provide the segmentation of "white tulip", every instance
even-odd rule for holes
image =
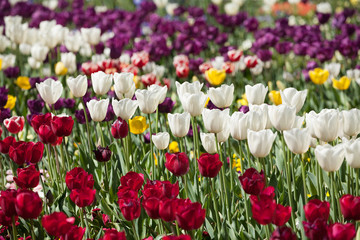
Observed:
[[[325,14],[329,14],[332,13],[332,8],[330,4],[331,3],[326,2],[322,2],[322,3],[317,4],[316,9],[317,12]]]
[[[159,8],[163,8],[167,5],[168,1],[169,0],[154,0],[154,2],[158,9]]]
[[[177,90],[177,93],[181,101],[182,96],[186,93],[197,93],[201,92],[201,88],[203,87],[203,83],[198,82],[200,81],[196,81],[192,83],[189,82],[185,82],[181,84],[179,82],[175,82]]]
[[[86,94],[88,87],[88,81],[86,76],[84,75],[78,75],[76,78],[72,77],[68,77],[66,81],[68,86],[69,87],[72,94],[76,97],[82,97]]]
[[[255,131],[257,131],[264,130],[266,126],[268,117],[266,112],[262,111],[256,111],[252,110],[254,111],[248,111],[250,112],[246,113],[247,117],[247,125],[248,129]]]
[[[268,104],[254,105],[250,104],[249,106],[249,110],[252,111],[257,111],[264,112],[266,115],[266,122],[265,129],[269,129],[273,127],[272,126],[271,122],[269,118],[268,107],[269,105]]]
[[[304,121],[304,117],[296,116],[295,119],[294,124],[293,122],[292,128],[298,128],[298,129],[302,128]]]
[[[119,101],[113,98],[112,100],[112,104],[114,112],[117,117],[119,117],[124,120],[128,120],[132,117],[136,110],[138,106],[138,105],[137,101],[126,98],[119,100]]]
[[[233,84],[229,85],[231,86],[224,84],[217,88],[210,87],[209,92],[208,90],[208,95],[213,104],[219,108],[224,108],[228,107],[232,104],[234,91],[234,86]]]
[[[190,114],[186,112],[181,114],[179,113],[171,114],[170,112],[168,115],[168,120],[169,124],[172,134],[176,137],[183,137],[187,135],[189,131],[190,125]]]
[[[217,133],[217,138],[219,143],[222,143],[227,141],[230,135],[230,127],[229,125],[230,121],[230,117],[228,120],[228,123],[225,124],[224,130],[219,133]]]
[[[245,114],[242,112],[234,112],[231,117],[230,120],[230,132],[232,137],[237,140],[242,140],[247,139],[248,122],[247,118],[247,114]]]
[[[112,74],[107,74],[101,71],[97,71],[99,72],[93,73],[91,74],[92,86],[95,93],[99,95],[102,95],[107,93],[111,87],[112,83]]]
[[[29,66],[33,69],[39,69],[40,67],[42,62],[37,61],[37,60],[32,57],[28,57],[28,62]]]
[[[360,130],[360,110],[356,109],[350,109],[352,110],[345,111],[345,110],[341,112],[342,116],[342,124],[339,125],[343,127],[343,133],[347,135],[348,136],[356,136],[359,134]]]
[[[11,44],[11,41],[6,37],[2,35],[0,35],[0,53],[5,51],[7,47],[8,48]]]
[[[212,3],[216,5],[220,5],[221,4],[223,0],[211,0]]]
[[[271,130],[267,129],[268,130],[263,130],[256,132],[257,131],[248,130],[248,134],[247,139],[250,151],[253,156],[261,158],[262,157],[266,157],[270,152],[274,141],[277,135],[277,133],[274,134]]]
[[[104,120],[106,116],[108,108],[109,103],[109,99],[106,99],[98,100],[93,99],[86,103],[89,110],[90,114],[92,120],[96,122],[100,122]]]
[[[311,143],[311,139],[312,139],[308,131],[309,130],[305,128],[303,129],[296,128],[294,128],[290,130],[287,130],[283,132],[285,141],[290,151],[296,154],[302,154],[307,152],[309,148]]]
[[[256,76],[261,74],[263,70],[264,66],[266,68],[269,68],[271,65],[271,61],[267,61],[266,63],[263,62],[259,59],[257,59],[257,65],[254,67],[250,69],[251,73]]]
[[[347,164],[353,168],[360,168],[360,139],[355,139],[357,140],[352,140],[346,143],[345,146],[345,155]]]
[[[299,91],[298,91],[294,88],[287,88],[285,89],[280,91],[282,103],[286,105],[295,107],[296,109],[296,113],[298,113],[300,111],[304,104],[307,94],[307,90]]]
[[[268,91],[268,87],[266,87],[262,84],[260,83],[253,86],[247,85],[245,87],[246,97],[248,101],[249,104],[259,105],[264,103],[265,98]]]
[[[358,69],[350,69],[352,70],[347,70],[347,78],[348,76],[351,80],[355,80],[358,85],[360,85],[360,70]]]
[[[167,90],[168,90],[167,86],[160,86],[156,84],[152,84],[152,85],[148,87],[148,90],[157,93],[155,94],[159,94],[159,104],[163,103],[166,97]]]
[[[329,75],[328,82],[331,83],[333,78],[335,78],[339,75],[341,67],[341,64],[339,63],[328,63],[330,64],[325,64],[325,65],[324,69],[329,71]]]
[[[72,52],[78,52],[80,48],[84,43],[83,39],[82,38],[81,33],[78,31],[74,31],[76,32],[71,32],[67,33],[65,38],[64,39],[64,43],[67,49]]]
[[[223,66],[225,62],[225,60],[223,56],[218,56],[216,57],[215,58],[215,59],[211,61],[211,63],[212,67],[218,70],[222,70],[223,68]]]
[[[281,104],[282,105],[275,106],[273,105],[269,106],[269,117],[272,124],[276,129],[280,131],[287,130],[291,129],[294,124],[296,117],[296,108]]]
[[[21,43],[19,46],[19,49],[22,54],[26,55],[30,55],[31,53],[31,47],[32,49],[31,45],[25,43]],[[0,37],[0,45],[1,43],[1,35]]]
[[[91,45],[96,45],[100,42],[101,30],[98,28],[95,27],[91,28],[81,28],[81,35],[85,42],[89,43]]]
[[[178,9],[179,4],[175,3],[168,3],[165,8],[168,15],[172,16],[174,15],[174,11],[177,7]]]
[[[232,16],[236,15],[239,11],[240,6],[237,3],[231,2],[227,3],[224,6],[225,13],[230,16]]]
[[[16,56],[12,54],[8,54],[4,55],[0,55],[0,59],[2,59],[2,64],[1,68],[4,69],[8,68],[9,67],[14,67],[15,65],[16,60]]]
[[[338,136],[339,131],[340,119],[340,115],[338,111],[339,110],[331,109],[324,109],[318,114],[313,113],[310,115],[306,115],[307,124],[309,119],[310,128],[312,128],[312,132],[316,138],[320,139],[321,141],[328,142],[334,141]]]
[[[338,170],[341,166],[344,159],[345,153],[343,144],[339,144],[333,147],[328,144],[324,144],[326,145],[318,145],[315,149],[315,156],[318,162],[322,169],[328,172],[333,172]]]
[[[135,93],[136,98],[140,109],[143,113],[148,114],[155,112],[159,104],[160,99],[162,96],[161,97],[161,92],[157,91],[152,91],[143,89],[141,90],[137,90]]]
[[[223,131],[230,117],[229,114],[229,109],[222,110],[222,111],[218,109],[211,109],[213,110],[208,109],[204,109],[202,113],[202,117],[204,122],[204,127],[211,133],[219,133]]]
[[[125,73],[114,73],[114,88],[116,95],[124,94],[128,92],[132,87],[135,84],[133,80],[134,78],[134,74],[132,73],[127,73],[123,72]]]
[[[63,87],[60,81],[56,81],[53,79],[49,78],[44,81],[45,82],[37,83],[36,82],[36,87],[41,97],[47,104],[51,105],[56,103],[59,99],[63,91]]]
[[[76,55],[74,53],[70,52],[68,53],[61,53],[61,61],[67,69],[68,71],[68,73],[72,74],[77,70],[76,59]]]
[[[79,54],[84,57],[91,57],[92,55],[92,50],[90,45],[91,44],[85,43],[80,47],[79,52]]]
[[[49,49],[48,47],[36,44],[37,45],[32,46],[31,51],[31,55],[36,61],[43,62],[46,58],[49,51]]]
[[[158,132],[157,134],[152,136],[152,138],[151,138],[156,148],[160,150],[163,150],[167,148],[169,144],[170,138],[170,136],[168,132]]]
[[[186,93],[183,95],[182,104],[184,111],[190,113],[191,116],[197,116],[201,115],[204,108],[205,104],[207,100],[207,96],[202,92],[198,92],[200,93]]]
[[[205,151],[211,154],[213,154],[217,152],[216,142],[215,135],[216,134],[210,133],[200,133],[200,137],[203,148],[204,146]]]

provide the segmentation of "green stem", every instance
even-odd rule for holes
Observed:
[[[158,125],[159,111],[157,107],[156,112],[156,121],[155,132],[157,135],[158,131]]]
[[[335,186],[334,176],[334,172],[329,172],[329,175],[331,183],[331,194],[330,192],[331,198],[331,203],[333,211],[333,222],[336,222],[336,211],[335,194],[335,188],[334,184]]]
[[[108,171],[107,162],[104,162],[105,174],[105,181],[104,186],[105,184],[105,190],[108,191],[109,191],[109,181],[108,177],[109,175]]]
[[[105,143],[104,136],[101,125],[101,122],[98,122],[98,126],[100,131],[101,141],[102,146],[105,147]]]
[[[149,113],[148,115],[149,123],[150,139],[150,160],[152,167],[153,175],[152,173],[153,177],[153,181],[154,180],[156,179],[155,168],[155,163],[153,157],[153,148],[152,137],[152,133],[151,118]]]
[[[33,220],[31,218],[30,222],[31,228],[31,233],[32,239],[36,239],[35,236],[34,228],[33,224]]]
[[[302,173],[303,189],[304,197],[304,202],[306,205],[307,201],[307,197],[306,182],[305,168],[304,161],[304,156],[303,154],[301,160],[300,158],[301,163]]]
[[[15,240],[19,239],[17,237],[17,234],[16,223],[14,215],[12,218],[12,231],[13,239]]]
[[[193,143],[194,149],[193,153],[194,157],[194,171],[195,181],[196,193],[196,197],[198,197],[200,192],[199,185],[198,181],[197,160],[199,157],[197,153],[197,139],[196,137],[197,131],[194,119],[194,117],[192,117],[191,120],[192,124],[193,136]]]
[[[185,196],[186,199],[189,198],[188,191],[187,177],[183,175],[182,178],[183,183],[184,181]]]
[[[359,183],[360,173],[359,169],[360,168],[356,169],[356,174],[357,176],[355,180],[357,181],[355,181],[356,183],[356,196],[359,196],[360,192],[359,194]]]
[[[130,222],[132,222],[132,226],[134,234],[136,240],[139,240],[140,239],[136,230],[134,221],[134,220]]]
[[[86,110],[86,106],[85,102],[83,98],[81,98],[82,101],[84,114],[86,123],[86,127],[88,142],[88,151],[90,152],[92,148],[91,149],[92,144],[91,146],[91,140],[89,128],[89,123],[87,114]]]
[[[211,186],[210,184],[212,197],[213,198],[213,202],[215,210],[216,223],[216,227],[218,231],[218,234],[220,234],[221,230],[221,226],[219,216],[218,205],[215,194],[215,179],[216,178],[212,179]]]
[[[80,209],[80,211],[83,211],[83,215],[86,227],[86,231],[88,239],[89,238],[91,238],[90,229],[87,217],[86,216],[86,212],[85,208],[81,208],[83,209]]]

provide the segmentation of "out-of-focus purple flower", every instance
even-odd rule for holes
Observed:
[[[39,77],[30,77],[29,80],[31,87],[31,88],[35,88],[36,87],[36,83],[40,83],[44,80]]]
[[[65,45],[61,45],[60,48],[60,52],[63,53],[67,53],[68,51],[68,50]]]
[[[194,72],[195,73],[200,73],[199,68],[200,65],[204,62],[202,58],[197,58],[195,59],[189,59],[189,66],[190,70]]]
[[[217,15],[219,11],[219,10],[218,6],[212,3],[210,4],[209,4],[207,9],[207,13],[212,16],[217,16]]]
[[[8,98],[8,89],[5,88],[7,87],[0,87],[0,108],[2,108],[6,105]]]
[[[20,70],[18,66],[14,66],[16,67],[9,67],[7,68],[3,71],[6,77],[9,78],[17,78],[19,76],[20,72]]]
[[[321,13],[317,12],[316,15],[320,24],[324,24],[328,22],[331,16],[331,14],[329,13]]]
[[[241,112],[245,113],[249,112],[249,107],[245,105],[242,105],[238,110]]]
[[[219,107],[215,106],[214,102],[213,104],[211,100],[210,99],[206,107],[211,110],[213,109],[217,109],[224,110],[221,108],[217,108]]]
[[[278,42],[275,46],[276,51],[281,54],[285,54],[289,53],[292,49],[292,43],[290,42]]]
[[[115,115],[112,105],[113,104],[109,104],[108,107],[106,116],[104,120],[105,121],[112,121],[114,119]]]
[[[219,45],[223,45],[228,39],[228,37],[226,33],[221,33],[221,35],[220,33],[216,39],[215,38],[215,43]]]
[[[269,50],[265,49],[261,49],[259,50],[258,50],[256,54],[260,59],[261,61],[266,62],[271,60],[272,56],[272,52]]]
[[[148,133],[144,134],[144,142],[145,144],[149,144],[150,142],[150,132],[146,132]],[[155,133],[151,134],[154,135],[155,135]]]
[[[195,18],[198,18],[203,16],[204,14],[204,10],[202,8],[198,7],[189,7],[188,10],[189,15]]]
[[[63,108],[64,106],[64,98],[59,98],[59,100],[54,104],[54,108],[55,110],[59,110]],[[49,106],[50,108],[52,107],[50,106]]]
[[[70,98],[66,99],[64,99],[64,107],[68,109],[72,109],[75,105],[75,100]]]
[[[342,12],[336,14],[335,15],[332,20],[332,26],[336,28],[341,28],[341,26],[345,23],[347,18],[345,14]]]
[[[58,0],[58,8],[63,10],[64,9],[68,7],[69,3],[65,0]]]
[[[174,14],[175,16],[179,16],[183,14],[185,11],[186,13],[186,8],[184,6],[180,6],[175,9],[174,10]]]
[[[305,56],[307,52],[307,49],[309,45],[308,43],[303,42],[301,43],[296,44],[293,46],[293,50],[295,54],[301,56]]]
[[[314,69],[318,67],[318,63],[315,61],[309,61],[306,66],[306,70],[308,70],[309,71]]]
[[[252,32],[256,31],[258,29],[259,25],[259,23],[257,19],[253,17],[252,17],[245,20],[244,25],[247,30],[247,31]]]
[[[350,39],[351,38],[347,38],[349,37],[345,38],[340,42],[339,49],[338,49],[343,56],[354,58],[357,56],[358,48],[358,47],[355,42]]]
[[[76,110],[75,112],[75,116],[78,122],[78,123],[83,124],[87,123],[86,122],[85,115],[84,116],[84,111],[82,110]],[[87,108],[86,110],[89,123],[91,120],[90,114]]]
[[[0,111],[0,121],[1,123],[5,120],[3,119],[10,118],[11,114],[10,113],[10,109],[6,108],[8,109],[1,108]]]
[[[34,100],[29,99],[27,102],[28,109],[30,110],[30,113],[41,113],[44,106],[45,105],[43,100],[41,99],[32,99]]]
[[[192,124],[190,124],[190,126],[189,130],[187,134],[188,137],[193,137],[193,131]],[[201,126],[197,125],[198,135],[200,132],[200,127]]]
[[[98,43],[100,44],[95,45],[95,48],[96,54],[102,54],[104,52],[105,46],[103,42]]]
[[[152,12],[154,12],[156,9],[156,5],[151,1],[143,1],[140,5],[140,9],[145,12],[147,13]]]
[[[345,8],[343,11],[343,15],[348,18],[352,17],[356,12],[357,11],[353,8]]]
[[[170,97],[166,97],[163,103],[159,104],[158,107],[159,112],[164,113],[168,113],[172,112],[173,106],[174,108],[175,103]]]

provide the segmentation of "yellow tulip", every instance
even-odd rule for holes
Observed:
[[[19,76],[15,82],[15,84],[21,88],[21,89],[25,90],[29,90],[31,87],[31,85],[29,81],[29,77],[23,76]]]
[[[320,85],[324,84],[327,80],[329,76],[329,72],[328,70],[324,70],[320,68],[315,68],[314,70],[310,70],[309,72],[309,76],[311,80],[314,84]]]
[[[247,98],[245,92],[242,96],[242,99],[238,99],[237,102],[239,104],[243,106],[248,106],[248,103]]]
[[[133,80],[135,84],[136,89],[138,89],[140,87],[141,81],[140,77],[138,76],[134,76]]]
[[[11,95],[8,95],[8,99],[6,105],[5,104],[4,108],[7,108],[11,110],[15,107],[16,99],[16,97]]]
[[[351,81],[352,80],[347,77],[348,76],[344,76],[342,77],[338,80],[334,79],[334,78],[332,79],[333,83],[333,87],[336,89],[341,90],[347,90],[349,88]]]
[[[2,68],[2,59],[0,57],[0,72]]]
[[[272,90],[271,92],[270,90],[269,96],[271,103],[272,101],[275,105],[279,105],[283,103],[282,102],[280,91]]]
[[[214,68],[212,68],[205,72],[205,76],[207,80],[211,85],[216,86],[221,85],[224,81],[226,77],[226,73],[225,70],[218,70]]]
[[[169,145],[169,149],[170,153],[175,153],[179,152],[179,146],[177,142],[175,141],[171,142]]]
[[[55,64],[55,74],[58,75],[64,75],[66,74],[68,70],[62,62],[59,62]]]
[[[132,119],[129,119],[130,131],[131,133],[136,134],[140,134],[144,133],[147,128],[148,128],[148,124],[146,122],[146,118],[142,116],[137,116]]]

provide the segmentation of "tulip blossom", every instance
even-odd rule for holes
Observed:
[[[64,237],[65,239],[82,240],[86,230],[87,229],[83,228],[73,225],[67,232]]]
[[[60,81],[56,81],[53,79],[49,78],[44,81],[45,82],[37,83],[36,82],[36,87],[41,97],[47,104],[51,105],[56,103],[59,99],[62,93],[63,89],[62,83]]]
[[[265,98],[268,90],[268,87],[265,87],[262,83],[261,85],[260,83],[253,86],[247,85],[245,87],[246,97],[249,104],[259,105],[264,103]]]
[[[268,118],[268,115],[266,111],[263,111],[259,109],[255,110],[253,110],[246,113],[246,118],[247,124],[240,128],[245,128],[255,131],[265,130],[267,122]],[[242,131],[245,131],[245,129],[242,129]]]
[[[71,170],[72,171],[67,172],[65,180],[66,184],[66,185],[69,189],[69,190],[85,188],[89,188],[89,189],[93,188],[94,184],[94,180],[92,175],[88,173],[83,169],[79,167],[77,167]]]
[[[211,68],[205,72],[205,76],[207,81],[213,86],[218,86],[222,84],[225,80],[226,76],[226,74],[225,70],[219,70],[215,68]]]
[[[165,165],[166,168],[176,176],[181,176],[186,174],[189,170],[189,160],[186,154],[184,153],[176,153],[172,154],[166,153],[165,156],[166,160]]]
[[[193,93],[189,93],[185,92],[181,97],[179,95],[184,111],[190,113],[191,116],[193,117],[201,115],[202,112],[204,108],[207,98],[207,97],[203,92]]]
[[[142,52],[137,52],[132,54],[131,60],[132,64],[136,66],[137,67],[141,68],[146,65],[149,61],[149,53],[148,53],[145,51],[140,51]]]
[[[17,215],[16,209],[15,207],[17,192],[15,189],[7,189],[9,190],[1,191],[0,200],[0,206],[2,211],[5,215],[6,216],[11,218],[12,217]]]
[[[42,210],[42,201],[39,196],[38,193],[33,192],[33,191],[23,189],[18,191],[16,196],[15,207],[17,215],[25,219],[36,219],[40,214]]]
[[[360,131],[360,110],[355,108],[350,110],[345,110],[341,111],[342,117],[342,124],[340,122],[340,124],[343,128],[343,132],[348,136],[357,136]]]
[[[176,212],[176,220],[179,225],[179,227],[185,230],[191,230],[200,228],[203,223],[204,223],[206,214],[205,209],[202,209],[201,204],[197,202],[193,203],[192,203],[187,199],[188,200],[183,200],[180,202]]]
[[[181,101],[182,101],[183,97],[185,93],[196,94],[201,92],[201,87],[202,89],[203,84],[198,81],[196,81],[192,83],[186,82],[185,82],[181,84],[178,82],[176,82],[177,93]]]
[[[100,122],[104,120],[105,119],[109,103],[109,99],[104,100],[96,100],[94,99],[87,102],[87,108],[89,109],[90,115],[92,120],[96,122]]]
[[[113,239],[120,240],[126,240],[126,236],[124,231],[120,232],[119,232],[115,229],[106,229],[105,232],[104,236],[98,240],[109,240]]]
[[[5,119],[3,123],[7,130],[11,133],[16,134],[23,130],[24,125],[25,121],[23,116],[19,117],[20,116],[13,116],[13,117]]]
[[[88,84],[87,77],[83,75],[79,75],[75,78],[71,77],[68,77],[66,81],[69,88],[72,94],[76,97],[82,97],[85,95],[88,88]]]
[[[327,230],[328,224],[327,226],[327,221],[320,219],[318,219],[313,222],[306,222],[304,221],[303,223],[305,235],[307,237],[311,240],[323,239],[327,239]]]
[[[18,141],[20,142],[13,143],[9,148],[9,155],[10,159],[14,161],[15,163],[19,165],[23,165],[25,163],[33,163],[33,164],[37,163],[42,159],[44,148],[44,144],[40,142],[35,143],[33,142],[26,142]]]
[[[273,91],[270,91],[268,95],[271,102],[275,104],[275,105],[279,105],[282,104],[282,98],[280,92],[275,90],[271,90]]]
[[[241,57],[243,54],[243,52],[241,50],[237,49],[232,49],[234,50],[230,50],[227,52],[228,58],[229,56],[230,61],[235,62],[239,61]]]
[[[183,66],[181,65],[188,66],[189,64],[189,60],[187,56],[182,54],[180,55],[176,55],[173,60],[173,65],[176,69],[179,66]]]
[[[17,177],[14,177],[14,180],[19,187],[22,188],[35,188],[39,183],[40,172],[36,170],[34,165],[32,165],[26,168],[18,168],[17,171]]]
[[[135,93],[140,110],[144,113],[147,114],[154,113],[157,108],[163,95],[164,94],[160,91],[141,90],[137,90]],[[165,100],[165,95],[164,98]]]
[[[122,176],[120,180],[122,186],[126,186],[136,191],[140,190],[144,182],[144,178],[143,174],[141,174],[134,172],[129,172],[124,176]]]
[[[111,151],[109,148],[110,147],[104,147],[98,146],[96,150],[93,150],[93,151],[95,155],[95,159],[100,162],[106,162],[110,160],[112,152]]]
[[[200,133],[200,137],[202,145],[207,152],[211,154],[213,154],[217,152],[216,142],[215,135],[216,134],[210,133]]]
[[[132,117],[136,110],[138,106],[138,105],[137,101],[132,100],[128,98],[123,99],[119,100],[119,101],[113,98],[112,101],[112,105],[116,116],[122,118],[120,119],[128,120]]]
[[[125,138],[128,134],[128,125],[126,121],[120,118],[118,118],[111,126],[111,133],[114,138],[117,139]]]
[[[133,80],[134,78],[134,74],[132,73],[128,73],[124,72],[122,73],[114,73],[114,89],[116,93],[117,96],[120,96],[127,93],[135,84]]]
[[[296,117],[296,108],[294,107],[290,107],[286,105],[282,104],[283,105],[275,106],[269,106],[269,118],[272,124],[276,129],[280,131],[289,130],[291,129],[295,121]]]
[[[277,205],[275,201],[272,197],[264,196],[263,196],[259,198],[255,195],[251,195],[250,198],[251,203],[252,207],[252,216],[258,223],[262,225],[266,225],[272,223],[274,215]]]
[[[164,199],[159,202],[159,214],[161,219],[167,222],[171,222],[175,220],[176,218],[176,209],[178,206],[179,201],[176,200],[178,199]]]
[[[328,70],[324,70],[320,68],[316,68],[313,70],[309,71],[309,76],[312,82],[317,85],[321,85],[325,83],[327,80],[330,74]]]
[[[345,240],[351,240],[355,238],[356,234],[356,232],[355,225],[351,223],[344,224],[338,223],[333,223],[335,224],[331,224],[327,229],[328,237],[329,240],[336,240],[340,239]]]
[[[330,203],[326,201],[321,201],[318,199],[312,199],[304,206],[304,210],[306,219],[310,222],[314,222],[319,219],[322,220],[327,221],[329,217],[330,211]]]
[[[59,137],[69,136],[71,133],[73,128],[74,122],[74,121],[71,116],[61,115],[57,116],[53,116],[53,117],[50,124],[51,124],[51,129],[56,136]]]
[[[169,144],[170,138],[170,137],[169,133],[165,132],[160,132],[153,136],[152,135],[152,140],[156,148],[160,150],[163,150],[167,148]]]
[[[99,72],[93,73],[91,75],[92,86],[93,88],[95,93],[99,95],[103,95],[107,93],[109,90],[112,84],[112,76],[111,74],[107,74],[101,71],[97,71]]]
[[[182,137],[186,136],[189,131],[190,125],[190,114],[186,112],[181,114],[177,113],[173,114],[168,114],[168,120],[169,124],[172,134],[176,137]]]
[[[0,140],[0,152],[4,154],[8,154],[10,146],[12,146],[12,144],[16,142],[16,140],[13,136],[9,136],[7,137],[2,140]]]
[[[42,225],[48,234],[51,236],[59,237],[65,235],[69,230],[75,222],[75,218],[73,217],[68,218],[65,213],[61,212],[53,212],[52,214],[48,215],[44,215],[41,221]]]
[[[232,137],[237,140],[243,140],[247,139],[247,135],[248,125],[247,115],[241,112],[234,112],[231,117],[230,120],[230,132]]]
[[[345,144],[345,156],[347,164],[353,168],[360,168],[360,158],[359,160],[360,152],[360,139],[355,139],[357,140],[352,140],[346,143]]]
[[[271,130],[262,130],[258,132],[252,131],[253,130],[248,130],[248,138],[247,138],[250,151],[253,156],[258,157],[266,157],[270,152],[273,143],[277,135],[277,133],[274,134]]]
[[[352,80],[347,77],[348,76],[344,76],[342,77],[338,80],[334,79],[334,78],[332,79],[333,83],[333,87],[336,89],[341,90],[347,90],[349,88],[351,81]]]
[[[296,113],[298,113],[301,109],[303,106],[306,99],[307,94],[307,90],[299,91],[298,91],[294,88],[287,88],[285,89],[280,91],[282,102],[282,103],[286,105],[295,107],[296,109]]]
[[[291,228],[290,228],[286,226],[280,226],[282,227],[277,227],[271,235],[270,238],[270,240],[276,240],[280,239],[287,240],[295,240],[297,239],[296,234],[292,232]]]
[[[219,154],[215,154],[203,153],[197,161],[198,161],[198,165],[200,174],[204,177],[206,177],[213,178],[217,176],[223,164],[219,159]]]
[[[149,126],[146,122],[146,118],[142,116],[137,116],[129,120],[129,122],[130,132],[134,134],[141,134],[145,132],[145,131]]]
[[[346,194],[341,197],[339,201],[340,202],[340,206],[341,212],[346,220],[359,220],[360,218],[360,213],[359,209],[360,205],[360,197],[358,196],[353,196],[349,194]]]
[[[311,141],[311,137],[308,131],[308,129],[302,129],[294,128],[290,130],[287,130],[283,132],[285,141],[287,145],[290,150],[291,151],[296,154],[302,154],[307,152],[310,146]]]
[[[345,155],[345,150],[343,144],[339,144],[335,146],[334,147],[328,144],[322,146],[318,145],[315,149],[315,156],[318,162],[322,169],[328,172],[333,172],[339,170],[344,159]]]
[[[222,110],[216,109],[209,110],[211,109],[204,109],[202,113],[202,115],[204,123],[205,128],[211,133],[219,133],[221,132],[225,129],[225,125],[229,123],[228,122],[230,118],[229,113],[229,109]]]
[[[209,90],[208,95],[211,101],[219,108],[225,108],[230,106],[233,100],[234,86],[232,83],[230,86],[224,84],[217,88],[210,87]]]
[[[140,217],[141,209],[140,204],[140,200],[138,199],[133,199],[127,198],[125,199],[119,199],[118,203],[122,214],[124,218],[128,221],[131,221]]]
[[[313,111],[310,112],[306,114],[306,122],[312,136],[313,137],[319,138],[321,140],[325,142],[330,142],[335,140],[338,136],[339,135],[340,117],[338,110],[332,109],[324,109],[318,114],[317,114]]]
[[[259,195],[265,187],[266,184],[265,179],[265,175],[263,171],[263,170],[259,173],[256,169],[252,168],[250,168],[246,170],[242,176],[239,176],[239,179],[243,188],[245,192],[245,193],[253,195]]]

